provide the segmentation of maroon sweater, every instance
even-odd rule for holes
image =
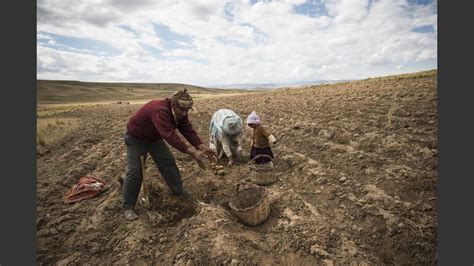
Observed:
[[[172,146],[183,153],[187,151],[188,147],[181,139],[175,131],[177,128],[185,138],[195,147],[203,143],[202,142],[192,126],[187,115],[176,124],[172,111],[171,102],[169,98],[164,98],[166,99],[153,100],[147,103],[136,112],[129,120],[127,126],[127,131],[130,135],[143,141],[151,143],[161,139],[165,139]]]

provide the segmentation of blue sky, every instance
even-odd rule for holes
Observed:
[[[78,0],[38,0],[37,7],[37,79],[48,79],[115,82],[171,82],[210,86],[218,84],[257,83],[282,83],[312,80],[345,79],[355,79],[433,69],[437,67],[437,2],[425,0],[298,0],[266,1],[243,0],[229,1],[214,0],[172,1],[137,0],[133,1],[115,0],[84,1]]]

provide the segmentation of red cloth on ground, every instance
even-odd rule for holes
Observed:
[[[79,180],[66,194],[63,199],[63,203],[72,203],[80,201],[94,196],[102,192],[108,188],[106,182],[103,181],[94,176],[82,176]]]

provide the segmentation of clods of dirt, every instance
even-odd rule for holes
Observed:
[[[274,172],[279,181],[267,187],[271,212],[266,222],[256,227],[248,227],[240,223],[226,205],[238,191],[236,185],[250,176],[249,166],[243,163],[228,167],[224,162],[222,169],[201,169],[188,155],[172,150],[180,170],[184,186],[196,199],[192,202],[183,202],[173,196],[152,160],[146,161],[150,183],[151,210],[137,204],[138,221],[128,222],[123,219],[121,204],[122,189],[116,179],[126,174],[126,160],[123,134],[128,118],[141,106],[130,104],[99,105],[60,114],[61,118],[74,117],[78,122],[77,129],[56,142],[37,148],[37,257],[39,265],[62,264],[137,264],[183,265],[234,264],[245,265],[266,264],[301,265],[362,264],[366,265],[409,264],[421,265],[436,264],[437,244],[437,72],[427,72],[418,74],[386,77],[334,84],[256,92],[244,95],[195,100],[195,109],[190,115],[194,128],[206,144],[211,114],[223,107],[231,109],[244,118],[253,111],[258,112],[262,123],[279,140],[272,148],[279,169]],[[93,174],[113,186],[96,197],[72,205],[60,204],[61,196],[84,174]],[[250,153],[252,129],[245,127],[243,146],[245,153]],[[255,199],[250,194],[247,202],[241,202],[242,206],[252,205]],[[225,171],[225,175],[215,174],[219,170]]]

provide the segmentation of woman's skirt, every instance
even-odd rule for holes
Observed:
[[[271,157],[272,158],[274,158],[272,151],[270,147],[266,148],[262,148],[252,147],[250,153],[250,158],[251,160],[258,155],[267,155]],[[272,161],[270,158],[262,156],[261,156],[255,160],[255,163],[258,164],[264,164],[269,162]]]

